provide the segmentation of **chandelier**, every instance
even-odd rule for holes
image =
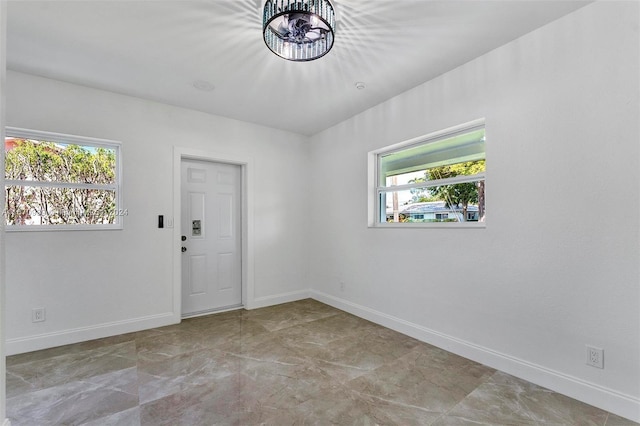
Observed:
[[[324,56],[333,46],[335,30],[335,14],[333,6],[329,0],[267,0],[264,6],[263,15],[263,37],[266,44],[272,52],[285,59],[293,61],[310,61]]]

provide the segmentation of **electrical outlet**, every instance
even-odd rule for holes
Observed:
[[[36,308],[32,309],[32,322],[41,322],[45,321],[45,308]]]
[[[587,345],[587,358],[586,363],[587,365],[602,369],[604,368],[604,351],[603,349],[590,346]]]

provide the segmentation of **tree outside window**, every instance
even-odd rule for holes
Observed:
[[[5,139],[5,216],[8,229],[12,227],[76,225],[115,225],[119,223],[118,194],[118,146],[66,143],[55,140],[12,136],[8,130],[9,137]]]

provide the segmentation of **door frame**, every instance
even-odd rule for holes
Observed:
[[[253,159],[248,156],[239,155],[174,146],[173,152],[173,241],[171,245],[173,252],[173,314],[175,322],[179,323],[182,318],[182,311],[181,300],[182,296],[181,209],[181,160],[196,160],[236,165],[241,167],[241,277],[242,305],[246,308],[250,308],[254,297],[254,267],[253,192]]]

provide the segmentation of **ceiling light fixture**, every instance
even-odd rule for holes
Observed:
[[[324,56],[333,46],[336,25],[334,8],[329,0],[267,0],[264,5],[263,16],[263,37],[266,44],[272,52],[285,59],[293,61],[310,61]]]

